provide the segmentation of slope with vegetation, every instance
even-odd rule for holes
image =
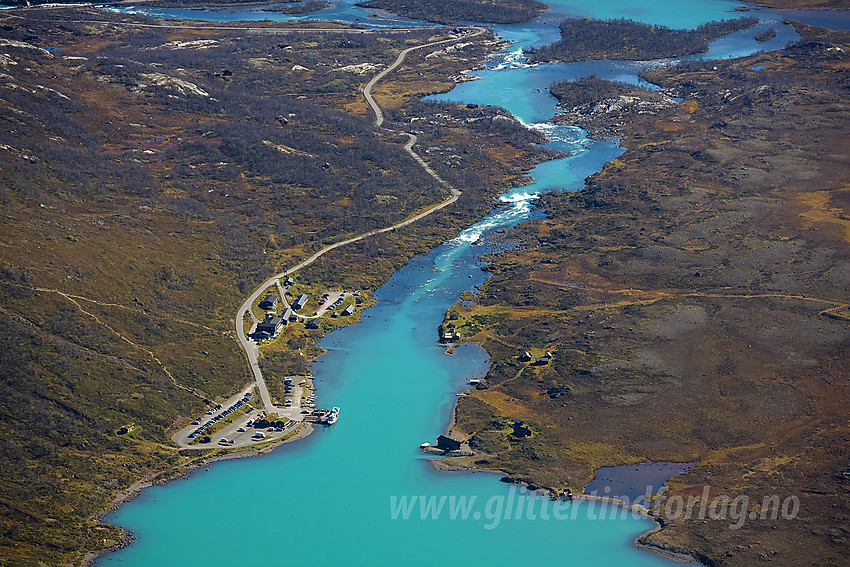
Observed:
[[[407,138],[377,129],[359,90],[372,74],[394,60],[399,50],[447,33],[433,30],[400,34],[286,32],[285,25],[253,24],[259,30],[198,29],[85,9],[5,11],[0,15],[0,211],[2,215],[0,299],[0,554],[3,565],[76,564],[84,554],[118,544],[120,531],[98,521],[99,513],[137,481],[170,478],[217,451],[178,452],[168,436],[214,403],[245,385],[251,378],[232,332],[232,316],[248,292],[269,275],[300,261],[327,243],[389,224],[445,198],[446,193],[401,147]],[[298,276],[306,282],[371,290],[411,256],[453,235],[489,208],[494,194],[540,158],[538,133],[487,128],[499,111],[411,104],[418,94],[448,89],[461,72],[491,54],[497,43],[485,39],[433,57],[414,55],[374,93],[395,119],[409,123],[421,109],[428,123],[420,131],[421,144],[442,148],[427,158],[434,168],[465,192],[458,205],[408,227],[335,253]],[[321,331],[304,331],[290,347],[310,353]]]
[[[462,336],[483,342],[493,363],[484,388],[459,398],[455,425],[479,453],[466,463],[496,469],[535,485],[581,490],[600,466],[656,461],[699,462],[669,483],[668,499],[699,497],[707,485],[711,496],[749,497],[744,524],[730,530],[730,520],[676,516],[676,506],[655,511],[665,528],[641,539],[650,546],[687,551],[708,565],[752,565],[768,560],[784,565],[838,565],[844,562],[850,514],[848,483],[850,340],[850,145],[849,81],[850,34],[797,26],[805,40],[782,51],[726,61],[698,62],[648,73],[647,78],[683,100],[666,108],[623,115],[618,120],[627,152],[588,180],[586,189],[574,194],[551,194],[544,198],[547,219],[525,223],[510,234],[520,246],[492,257],[491,276],[471,303],[455,305],[448,317]],[[760,518],[765,497],[799,498],[800,510],[793,520]],[[554,354],[549,365],[532,365],[518,358],[525,351]],[[579,84],[575,94],[564,84],[562,99],[584,100],[587,85]],[[532,435],[517,438],[510,424],[522,419]],[[622,88],[598,86],[603,97]]]

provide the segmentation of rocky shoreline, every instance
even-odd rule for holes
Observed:
[[[460,471],[472,473],[483,473],[501,475],[500,481],[525,487],[528,491],[547,496],[553,500],[581,500],[605,502],[624,507],[654,521],[656,526],[639,535],[634,541],[634,545],[638,548],[680,563],[700,565],[710,565],[698,557],[691,551],[662,546],[644,541],[644,539],[664,528],[663,521],[651,513],[649,509],[639,504],[628,505],[621,500],[609,497],[597,496],[574,492],[571,488],[563,489],[544,486],[539,486],[514,478],[504,471],[477,465],[457,462],[459,458],[475,456],[475,452],[453,455],[449,451],[447,459],[431,459],[431,463],[436,471]],[[462,433],[456,430],[456,415],[457,403],[455,401],[445,435],[451,437],[455,435],[466,437]]]
[[[575,493],[568,489],[568,493],[551,487],[541,487],[513,478],[503,471],[471,465],[451,463],[446,459],[435,459],[431,461],[435,470],[442,471],[462,471],[472,473],[484,473],[501,475],[501,480],[505,482],[520,485],[532,492],[547,496],[554,501],[562,499],[607,502],[617,506],[622,506],[655,522],[656,526],[639,535],[634,541],[634,545],[638,548],[680,563],[700,565],[710,565],[695,556],[693,552],[669,547],[665,547],[643,541],[647,537],[663,529],[663,523],[647,509],[640,505],[626,505],[623,501],[613,498],[596,496],[580,493]]]

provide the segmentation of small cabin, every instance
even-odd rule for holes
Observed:
[[[259,304],[260,308],[267,311],[275,309],[277,304],[278,298],[276,295],[270,294],[263,299]]]
[[[533,358],[531,354],[527,351],[526,351],[517,358],[521,362],[530,362]]]
[[[446,451],[454,451],[460,449],[462,442],[452,438],[444,435],[440,435],[437,440],[437,448]]]
[[[343,316],[349,316],[353,314],[355,310],[355,306],[353,304],[348,306],[341,312],[342,317]]]
[[[303,308],[306,304],[309,298],[308,298],[307,294],[301,294],[297,300],[292,304],[292,309],[297,311]]]
[[[536,358],[534,361],[535,366],[536,365],[547,365],[550,361],[552,357],[552,356],[550,352],[546,352],[544,356]]]
[[[441,338],[441,342],[446,343],[456,341],[460,339],[460,334],[456,331],[451,330],[444,333]]]
[[[516,438],[530,437],[532,433],[530,429],[524,425],[523,420],[514,420],[513,426],[513,430],[511,435]]]

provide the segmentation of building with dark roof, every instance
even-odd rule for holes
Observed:
[[[437,440],[437,448],[446,451],[455,451],[460,449],[462,442],[460,441],[444,435],[440,435]]]
[[[272,337],[278,334],[283,325],[283,319],[279,316],[270,316],[272,315],[266,317],[266,319],[258,324],[256,330],[258,334],[265,334]]]
[[[518,438],[528,437],[532,435],[531,429],[525,426],[522,420],[514,420],[513,426],[513,430],[511,434],[513,437]]]
[[[259,304],[259,307],[264,310],[271,310],[275,309],[278,299],[277,295],[270,294],[263,299]]]

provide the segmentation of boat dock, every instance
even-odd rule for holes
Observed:
[[[338,418],[339,408],[335,407],[331,410],[325,409],[317,409],[304,417],[304,422],[332,425]]]

